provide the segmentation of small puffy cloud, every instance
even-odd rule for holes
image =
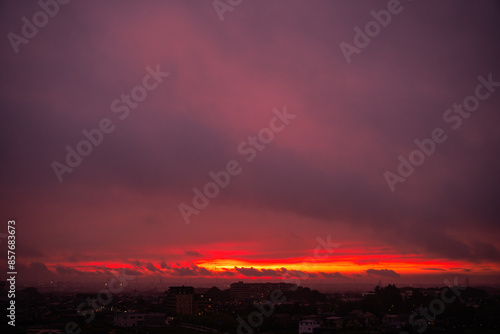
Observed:
[[[183,276],[181,277],[188,276],[211,276],[214,274],[213,273],[205,268],[196,266],[197,265],[193,265],[190,267],[174,267],[169,269],[169,273],[174,276]]]
[[[373,269],[370,269],[366,270],[366,273],[370,275],[374,275],[378,276],[394,278],[400,278],[401,276],[393,270],[387,269],[379,269],[381,270]]]
[[[236,274],[234,271],[226,269],[224,269],[220,275],[221,276],[228,276],[232,277],[237,275]]]
[[[139,276],[143,275],[140,271],[132,269],[123,269],[123,273],[126,275],[133,276]]]
[[[252,267],[248,268],[241,267],[241,268],[236,267],[233,269],[239,273],[245,276],[254,277],[259,277],[266,276],[259,270]]]
[[[204,255],[197,251],[185,251],[185,255],[186,255],[194,257],[199,257]]]
[[[172,268],[166,263],[165,259],[162,259],[161,263],[160,264],[161,269],[167,269]]]
[[[347,278],[347,277],[343,275],[338,272],[330,273],[320,272],[321,275],[326,278]]]
[[[147,263],[145,266],[146,269],[152,272],[155,272],[160,271],[151,263]]]
[[[143,265],[140,261],[136,259],[137,260],[132,260],[126,261],[135,267],[138,268],[142,268],[143,266]]]
[[[77,275],[81,274],[81,272],[73,268],[65,266],[59,265],[57,266],[56,267],[56,272],[60,275],[66,276],[69,275]]]
[[[264,276],[277,277],[281,274],[277,271],[272,269],[262,269],[261,271],[263,275]]]
[[[242,267],[240,268],[235,266],[234,271],[245,276],[252,277],[283,277],[292,278],[296,277],[300,278],[311,277],[316,277],[316,274],[308,273],[303,271],[295,270],[289,270],[283,267],[278,269],[263,269],[259,270],[252,267],[248,268]]]

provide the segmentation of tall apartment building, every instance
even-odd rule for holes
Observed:
[[[180,315],[192,315],[194,309],[193,305],[194,295],[194,288],[189,286],[178,286],[176,287],[170,287],[166,299],[166,307],[168,312],[173,314]]]

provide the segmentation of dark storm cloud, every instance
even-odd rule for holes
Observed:
[[[385,8],[388,1],[347,3],[339,1],[260,1],[244,2],[221,23],[210,2],[198,5],[178,2],[72,2],[60,8],[60,12],[15,54],[6,38],[0,53],[0,101],[3,111],[0,126],[0,153],[5,160],[0,167],[3,206],[23,221],[23,255],[45,263],[51,262],[51,254],[66,252],[71,262],[96,261],[106,249],[116,259],[126,247],[130,253],[121,258],[137,258],[144,248],[155,247],[147,255],[168,243],[216,242],[228,224],[225,217],[200,213],[198,226],[211,224],[209,229],[181,230],[177,204],[192,199],[194,187],[202,188],[210,179],[207,173],[223,169],[229,160],[236,159],[244,169],[209,205],[226,208],[300,216],[307,220],[307,229],[318,234],[328,228],[351,232],[362,242],[386,243],[399,252],[479,263],[500,260],[499,228],[499,191],[500,148],[499,121],[500,89],[494,92],[456,131],[443,121],[443,112],[474,92],[479,74],[500,81],[499,2],[444,1],[436,3],[402,2],[404,10],[347,65],[338,43],[353,43],[355,25],[362,27],[370,18],[369,11]],[[425,139],[438,126],[449,136],[393,194],[382,177],[385,170],[397,171],[399,154],[406,157],[415,149],[414,138]],[[82,129],[95,129],[102,118],[110,118],[116,127],[60,184],[50,166],[53,161],[65,162],[66,144],[74,148],[83,138]],[[298,116],[249,164],[237,150],[238,144],[268,125],[272,107],[283,108]],[[110,109],[111,102],[141,83],[148,65],[172,73],[122,120]],[[21,30],[21,17],[40,9],[35,3],[1,2],[0,7],[4,33]],[[260,239],[259,229],[245,229],[254,217],[235,222],[243,232],[231,236],[235,243]],[[211,275],[200,267],[170,267],[162,260],[160,268],[179,276]],[[283,270],[235,268],[242,275],[279,277]],[[47,277],[54,274],[40,263],[26,269]],[[155,268],[149,260],[128,262],[138,270]],[[139,233],[128,219],[132,210],[142,228]],[[288,230],[288,218],[279,217],[274,224]],[[203,252],[187,250],[182,256],[203,257]],[[153,242],[147,233],[158,237]]]
[[[21,281],[26,281],[24,280],[30,279],[34,277],[41,281],[50,281],[57,277],[52,271],[50,271],[44,263],[37,262],[33,262],[26,266],[21,263],[16,263],[16,268],[19,275]]]
[[[42,258],[45,256],[41,250],[36,248],[31,247],[21,242],[17,244],[17,254],[22,257],[25,258]]]
[[[72,254],[68,255],[67,260],[67,261],[72,262],[87,262],[98,261],[99,259],[99,257],[94,255],[89,255],[78,252],[73,252]]]

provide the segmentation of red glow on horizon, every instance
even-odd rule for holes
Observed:
[[[333,277],[346,279],[363,276],[368,277],[366,273],[370,270],[383,273],[389,271],[401,277],[420,275],[441,275],[446,273],[474,275],[478,274],[485,275],[485,268],[491,276],[499,273],[500,269],[493,264],[484,264],[480,265],[456,261],[433,260],[413,258],[405,256],[403,260],[400,256],[393,255],[369,256],[369,262],[365,256],[352,256],[338,257],[333,261],[326,259],[301,258],[264,260],[254,260],[242,259],[235,256],[231,258],[211,258],[193,261],[186,261],[167,264],[152,263],[146,260],[137,260],[130,262],[108,261],[96,262],[62,263],[47,265],[54,273],[58,267],[71,268],[81,273],[94,274],[106,273],[124,268],[135,271],[144,277],[152,276],[179,277],[180,273],[184,276],[193,276],[205,278],[222,277],[238,279],[274,279],[299,273],[304,273],[310,278],[329,278],[325,275],[338,275]]]

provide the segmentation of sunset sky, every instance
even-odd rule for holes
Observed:
[[[214,8],[213,1],[135,1],[129,0],[75,1],[50,7],[51,16],[36,13],[43,10],[36,1],[0,1],[2,40],[0,58],[1,213],[0,250],[6,255],[7,220],[15,218],[18,279],[26,282],[90,280],[108,278],[114,269],[127,268],[134,276],[183,282],[221,279],[279,281],[293,277],[332,283],[368,282],[441,282],[457,278],[479,284],[500,284],[500,130],[500,3],[496,1],[415,1],[243,0],[240,5]],[[34,21],[45,23],[34,33],[27,25]],[[428,150],[427,154],[411,151],[419,150],[415,140]],[[69,148],[81,156],[67,158]],[[94,134],[92,145],[83,132]],[[5,260],[0,266],[3,273],[7,272]]]

